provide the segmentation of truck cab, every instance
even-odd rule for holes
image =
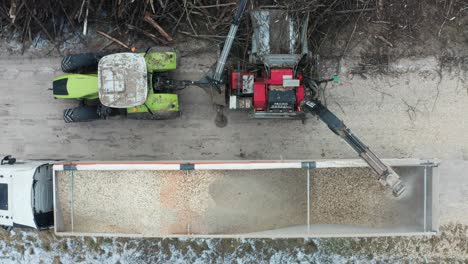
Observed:
[[[17,162],[3,163],[0,166],[0,225],[6,228],[13,227],[28,227],[38,229],[46,229],[53,226],[53,175],[52,164],[41,162]]]

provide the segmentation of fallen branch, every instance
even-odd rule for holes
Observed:
[[[153,34],[147,31],[141,29],[135,26],[128,24],[125,25],[129,28],[127,29],[134,30],[142,34],[154,41],[156,44],[160,44],[162,43],[166,44],[165,41],[162,40],[157,37]]]
[[[148,23],[156,29],[167,41],[172,42],[173,40],[173,39],[158,23],[153,19],[152,18],[150,13],[146,12],[144,17],[144,21],[148,22]]]
[[[154,0],[149,0],[151,8],[154,14],[155,13],[156,13],[154,6]]]
[[[108,41],[98,49],[101,51],[105,49],[110,46],[110,45],[114,43],[112,40],[110,40]]]
[[[393,48],[393,44],[382,36],[378,35],[375,35],[374,38],[377,39],[381,40],[383,42],[388,45],[388,46]]]
[[[234,3],[231,3],[217,4],[213,5],[197,6],[196,8],[202,9],[209,8],[213,8],[217,7],[215,8],[230,6],[234,6],[238,4],[236,3],[232,2]]]
[[[346,10],[341,10],[334,12],[337,14],[345,14],[355,13],[368,12],[377,10],[374,8],[364,8],[362,9]]]
[[[226,36],[220,35],[197,35],[187,32],[183,31],[179,31],[177,32],[191,37],[197,38],[212,39],[217,38],[221,40],[223,40],[227,37]]]
[[[83,30],[83,35],[85,35],[86,37],[88,24],[89,7],[89,1],[86,1],[86,10],[84,23]]]
[[[26,3],[24,5],[27,10],[32,17],[37,23],[41,28],[48,38],[52,43],[55,43],[55,41],[54,39],[49,32],[44,26],[39,19],[35,16]]]
[[[9,12],[9,16],[11,20],[11,22],[13,25],[16,19],[16,11],[17,5],[15,0],[12,0],[11,3],[11,4]]]
[[[103,36],[109,39],[110,40],[111,40],[125,48],[130,50],[130,47],[117,39],[103,32],[99,31],[96,32]]]

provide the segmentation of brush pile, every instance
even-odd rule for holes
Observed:
[[[94,31],[108,39],[107,45],[117,43],[126,48],[125,44],[115,40],[124,39],[129,40],[136,39],[147,40],[158,45],[169,45],[176,36],[186,36],[209,40],[215,43],[221,43],[228,32],[232,17],[240,0],[2,0],[0,4],[0,37],[14,39],[28,46],[37,37],[46,38],[57,47],[63,44],[72,33],[83,41],[88,32]],[[335,38],[347,24],[355,24],[350,40],[357,28],[357,21],[368,21],[375,24],[385,25],[389,31],[388,36],[403,34],[411,37],[428,22],[437,21],[440,36],[445,24],[451,23],[455,18],[462,17],[468,8],[465,0],[397,0],[393,1],[379,0],[249,0],[248,10],[265,7],[286,9],[291,14],[300,17],[309,15],[308,35],[312,49],[319,50],[325,38]],[[245,56],[252,31],[248,15],[244,15],[235,43]],[[423,11],[426,5],[435,5],[440,12],[428,15]],[[381,36],[381,41],[391,47],[391,39]]]
[[[0,3],[0,34],[5,37],[14,36],[24,43],[30,42],[39,34],[59,46],[65,33],[73,32],[86,35],[90,27],[105,32],[111,35],[148,38],[157,44],[169,44],[177,33],[211,40],[222,41],[230,26],[232,16],[237,6],[237,0],[91,0],[5,0]],[[376,0],[338,0],[334,1],[318,0],[300,0],[296,1],[276,0],[257,0],[249,2],[249,9],[261,6],[284,8],[294,13],[307,14],[311,17],[309,29],[309,34],[314,35],[314,39],[320,39],[319,35],[327,34],[323,26],[333,21],[347,21],[351,15],[376,10]],[[245,42],[250,31],[248,23],[242,23],[238,40]],[[244,16],[245,21],[249,16]]]

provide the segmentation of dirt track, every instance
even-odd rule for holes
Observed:
[[[281,159],[356,158],[354,152],[340,139],[330,132],[326,126],[314,118],[309,118],[304,126],[300,121],[249,120],[246,113],[228,113],[229,123],[226,128],[217,128],[213,121],[215,114],[206,94],[199,88],[191,87],[181,93],[183,117],[168,121],[143,121],[119,119],[77,124],[65,124],[62,119],[62,110],[76,103],[52,99],[50,88],[52,78],[61,74],[58,69],[59,59],[32,59],[21,57],[0,60],[0,90],[4,92],[0,99],[0,148],[4,154],[12,154],[18,157],[38,159],[46,158],[90,160],[126,160]],[[344,61],[341,70],[342,83],[331,88],[328,104],[363,141],[382,157],[393,158],[435,158],[447,160],[468,160],[468,138],[466,118],[468,114],[468,88],[465,82],[467,71],[444,71],[439,75],[438,61],[433,57],[401,61],[392,66],[393,74],[369,76],[365,79],[358,75],[347,74],[354,61]],[[441,189],[441,204],[446,216],[443,222],[466,220],[465,215],[468,209],[464,203],[462,194],[466,188],[464,175],[466,163],[448,162],[455,165],[442,166]],[[213,60],[211,54],[200,54],[196,57],[185,57],[177,76],[197,79]]]
[[[300,121],[276,120],[251,120],[242,112],[232,112],[228,114],[229,124],[224,128],[217,128],[214,123],[215,112],[205,92],[193,86],[180,93],[183,115],[180,119],[165,121],[145,121],[118,119],[75,124],[65,124],[62,119],[62,110],[77,103],[53,99],[49,90],[53,78],[60,75],[58,58],[3,57],[0,61],[0,89],[3,93],[0,99],[0,148],[3,154],[12,154],[23,159],[41,159],[45,158],[91,160],[188,160],[283,159],[356,158],[355,153],[340,139],[330,132],[324,124],[314,118],[309,118],[304,126]],[[459,64],[456,69],[442,68],[435,57],[401,59],[388,66],[390,73],[383,75],[349,74],[359,61],[357,56],[341,61],[341,84],[329,88],[328,105],[355,133],[379,155],[386,158],[436,158],[446,160],[468,160],[468,136],[466,132],[468,111],[468,87],[464,80],[468,74],[467,65]],[[467,219],[462,193],[466,190],[466,184],[455,184],[460,181],[465,182],[464,173],[465,163],[449,162],[459,164],[455,168],[451,165],[443,166],[441,203],[447,217],[444,222]],[[187,79],[198,79],[214,61],[213,53],[197,53],[197,56],[184,56],[177,77]],[[324,62],[324,72],[333,70],[333,61]]]
[[[109,120],[77,124],[65,124],[62,119],[62,110],[77,103],[70,101],[53,100],[50,90],[52,78],[60,75],[58,58],[39,59],[17,58],[0,59],[0,89],[2,93],[0,100],[0,125],[2,136],[0,143],[1,153],[12,154],[22,158],[45,158],[95,160],[145,160],[149,159],[168,160],[191,159],[244,159],[349,158],[356,157],[348,146],[328,130],[324,124],[314,118],[309,118],[304,126],[300,121],[279,120],[251,120],[242,112],[228,114],[229,124],[224,128],[217,128],[214,124],[215,113],[206,94],[199,88],[191,87],[181,92],[182,117],[176,120],[164,121]],[[422,157],[448,159],[468,159],[468,134],[466,130],[466,120],[468,105],[468,88],[464,82],[466,72],[450,73],[444,71],[439,75],[438,61],[432,57],[411,60],[402,60],[393,66],[395,75],[372,76],[365,79],[358,75],[349,74],[350,67],[355,61],[343,61],[341,72],[342,83],[331,88],[327,104],[354,132],[377,153],[388,158]],[[199,54],[198,57],[187,57],[182,59],[182,66],[178,73],[179,77],[197,79],[213,61],[211,54]]]

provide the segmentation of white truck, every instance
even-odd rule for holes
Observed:
[[[4,226],[30,227],[40,229],[54,226],[55,234],[63,236],[183,237],[310,237],[406,235],[435,234],[438,230],[438,163],[431,160],[397,159],[384,161],[402,177],[407,189],[400,197],[394,197],[390,191],[375,181],[372,171],[363,160],[248,161],[92,162],[5,162],[0,167],[0,224]]]
[[[18,162],[10,156],[7,156],[1,160],[0,171],[0,225],[7,227],[30,227],[38,229],[46,229],[53,226],[53,173],[52,164],[48,163],[34,161],[24,162]]]

